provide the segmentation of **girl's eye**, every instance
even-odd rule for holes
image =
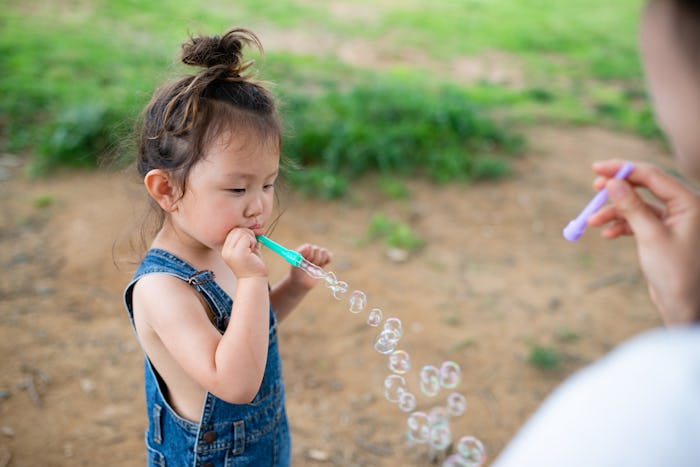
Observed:
[[[270,190],[274,189],[275,185],[273,184],[267,184],[266,186],[265,184],[263,188],[266,190]]]
[[[246,190],[243,188],[231,188],[233,189],[229,189],[229,191],[235,194],[244,194]]]

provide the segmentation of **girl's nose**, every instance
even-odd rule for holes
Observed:
[[[263,213],[263,202],[261,196],[253,196],[248,204],[244,213],[246,217],[257,217]]]

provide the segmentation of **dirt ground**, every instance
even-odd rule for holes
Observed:
[[[561,229],[592,196],[590,162],[607,157],[652,161],[668,167],[671,161],[661,145],[597,128],[525,128],[530,147],[525,156],[515,162],[513,176],[497,183],[438,187],[424,181],[407,181],[412,196],[407,200],[387,200],[371,178],[354,184],[348,200],[334,202],[306,199],[293,192],[282,195],[285,211],[272,237],[290,247],[307,241],[327,246],[336,254],[332,269],[353,288],[367,292],[368,304],[402,320],[406,331],[400,346],[413,357],[407,383],[416,391],[419,367],[453,359],[463,368],[463,380],[458,390],[468,398],[468,411],[450,423],[455,437],[471,434],[483,440],[491,461],[552,388],[569,374],[600,357],[627,337],[660,324],[650,303],[631,240],[604,241],[592,230],[575,245],[562,240]],[[70,171],[45,180],[26,180],[22,174],[22,160],[6,155],[0,158],[3,180],[0,184],[0,334],[0,467],[57,466],[144,466],[143,430],[146,424],[142,383],[142,356],[121,301],[121,293],[134,268],[135,254],[124,247],[145,205],[137,181],[120,173]],[[407,446],[403,439],[406,415],[380,394],[388,360],[371,348],[376,329],[365,325],[366,313],[353,315],[324,288],[318,286],[282,326],[280,335],[292,435],[294,465],[388,466],[429,465],[427,449]],[[381,243],[363,242],[371,216],[378,211],[410,224],[427,242],[425,248],[400,264],[389,260]],[[527,359],[536,345],[556,349],[562,362],[554,371],[536,368]],[[280,258],[266,253],[274,282],[287,270]],[[436,398],[417,398],[422,410],[444,403],[445,391]]]

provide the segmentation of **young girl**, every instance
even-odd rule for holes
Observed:
[[[294,267],[283,281],[269,289],[267,268],[260,255],[256,236],[264,233],[272,211],[280,160],[281,125],[273,98],[267,89],[245,74],[252,62],[243,62],[242,47],[248,43],[263,49],[257,37],[250,30],[234,29],[219,37],[194,37],[183,45],[183,62],[203,69],[159,89],[145,109],[138,151],[137,167],[162,224],[125,294],[125,303],[145,355],[145,389],[149,424],[146,436],[148,465],[187,466],[290,465],[290,441],[284,403],[284,388],[277,341],[277,322],[285,317],[314,285],[314,280]],[[297,250],[308,260],[322,267],[331,262],[329,250],[306,244]]]

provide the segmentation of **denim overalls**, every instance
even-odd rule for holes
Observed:
[[[171,467],[290,466],[290,438],[284,402],[284,387],[280,357],[277,344],[276,317],[270,308],[269,346],[266,366],[261,386],[252,403],[239,405],[228,403],[207,392],[200,420],[196,423],[180,417],[172,408],[164,396],[164,383],[149,360],[145,357],[145,381],[146,403],[149,423],[146,435],[146,445],[148,453],[148,466]],[[170,274],[187,282],[206,300],[215,318],[217,329],[223,333],[228,323],[232,306],[232,299],[216,283],[211,271],[197,271],[190,265],[174,255],[163,250],[150,249],[124,292],[125,303],[133,326],[133,285],[144,275],[154,273]]]

